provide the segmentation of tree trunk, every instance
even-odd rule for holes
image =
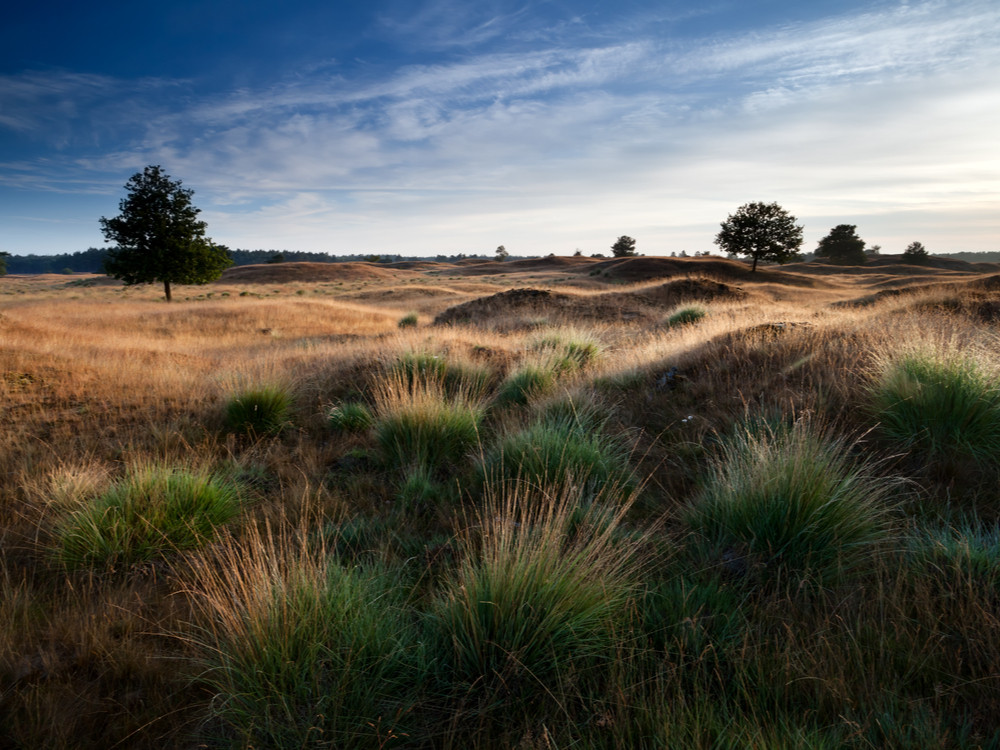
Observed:
[[[756,254],[752,256],[753,258],[753,262],[751,271],[755,273],[757,265],[758,260],[758,256]],[[169,296],[168,294],[168,298],[169,300]]]
[[[172,300],[170,282],[168,281],[164,281],[164,286],[166,301],[169,302]]]

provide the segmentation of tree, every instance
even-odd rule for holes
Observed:
[[[106,242],[114,242],[118,246],[109,250],[104,265],[107,274],[124,281],[127,285],[162,282],[167,302],[171,301],[171,284],[202,284],[216,279],[232,262],[227,247],[215,244],[204,235],[208,224],[196,218],[200,211],[191,202],[192,190],[182,188],[180,180],[173,180],[158,166],[147,166],[142,173],[134,174],[125,187],[129,194],[119,204],[120,214],[116,217],[99,219]]]
[[[904,263],[919,265],[925,264],[929,258],[929,253],[922,243],[916,241],[909,244],[901,257]]]
[[[827,236],[820,240],[816,252],[816,257],[825,258],[831,262],[855,265],[866,263],[865,242],[856,233],[856,225],[841,224],[834,227]]]
[[[5,258],[10,256],[10,253],[5,251],[0,251],[0,276],[6,275],[7,271],[6,263]]]
[[[510,256],[504,245],[501,245],[496,248],[495,259],[497,261],[502,261],[506,260]]]
[[[621,235],[611,247],[614,257],[631,257],[637,255],[636,248],[636,240],[626,235]]]
[[[713,242],[729,254],[753,257],[752,271],[755,271],[759,260],[784,263],[797,257],[802,241],[802,227],[795,224],[796,219],[776,203],[753,202],[743,205],[721,225],[721,230]]]

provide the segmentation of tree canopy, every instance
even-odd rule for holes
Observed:
[[[832,228],[827,236],[820,240],[816,252],[817,257],[824,258],[834,263],[840,263],[856,265],[864,264],[867,258],[865,254],[865,242],[856,234],[856,225],[841,224]]]
[[[171,284],[202,284],[216,279],[232,262],[226,247],[214,244],[205,234],[207,223],[196,218],[200,211],[191,202],[192,190],[183,188],[180,180],[173,180],[158,166],[150,166],[132,176],[125,187],[128,194],[119,204],[120,214],[113,218],[101,217],[100,222],[106,241],[116,243],[116,247],[109,250],[105,262],[105,273],[130,284],[163,282],[166,300],[171,301]]]
[[[5,259],[11,255],[5,251],[0,251],[0,276],[6,275],[7,272],[6,261]]]
[[[927,262],[929,258],[929,253],[922,243],[916,241],[909,244],[902,254],[902,260],[906,263],[919,265]]]
[[[755,271],[759,260],[782,263],[795,259],[801,246],[803,228],[795,223],[796,219],[776,203],[751,202],[740,207],[721,224],[721,230],[713,242],[728,254],[753,257],[752,271]]]
[[[631,257],[637,255],[636,249],[636,239],[622,234],[611,247],[615,257]]]

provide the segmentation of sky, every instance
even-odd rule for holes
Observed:
[[[859,236],[890,254],[917,240],[933,252],[1000,250],[1000,4],[994,0],[810,0],[616,0],[402,0],[334,1],[174,0],[159,2],[13,3],[0,24],[0,249],[17,254],[72,252],[105,245],[98,219],[116,215],[128,177],[155,163],[189,189],[213,240],[232,248],[416,255],[492,253],[502,243],[512,255],[608,252],[619,234],[635,237],[640,254],[710,251],[721,222],[747,201],[778,202],[803,225],[807,252],[836,224],[856,224]]]

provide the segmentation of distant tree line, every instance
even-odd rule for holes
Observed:
[[[388,263],[406,260],[425,260],[450,261],[469,259],[492,260],[495,256],[486,254],[472,255],[461,253],[451,255],[421,256],[407,256],[396,254],[379,254],[361,253],[346,255],[335,255],[328,253],[269,249],[264,250],[230,249],[229,254],[237,266],[279,262],[307,262],[328,263],[365,261]],[[90,248],[84,251],[51,255],[28,254],[24,255],[10,255],[4,258],[7,272],[13,274],[74,273],[104,273],[104,262],[110,248]]]

